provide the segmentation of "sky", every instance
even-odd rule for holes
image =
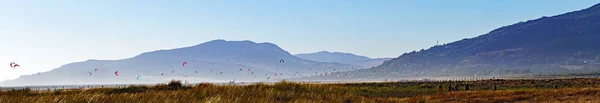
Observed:
[[[58,0],[54,1],[42,0],[8,0],[0,2],[0,64],[5,62],[6,66],[0,66],[0,80],[14,79],[21,75],[25,75],[48,71],[69,63],[84,61],[89,59],[114,60],[133,57],[141,53],[162,49],[170,49],[191,46],[217,39],[234,40],[251,40],[257,42],[271,42],[293,54],[323,51],[347,52],[374,58],[387,57],[397,57],[406,52],[428,48],[435,45],[437,40],[442,44],[484,34],[496,28],[545,16],[551,16],[586,8],[600,2],[600,0],[459,0],[455,1],[445,0],[272,0],[253,1],[219,0],[204,1],[200,0],[157,1],[153,0],[104,0],[100,1],[84,0]],[[22,67],[14,69],[7,66],[11,62],[19,63]]]

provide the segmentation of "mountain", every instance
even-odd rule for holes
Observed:
[[[297,57],[309,60],[317,61],[322,62],[328,62],[347,63],[357,61],[361,61],[370,60],[370,58],[369,57],[361,56],[349,53],[336,52],[320,51],[321,52],[310,53],[296,54]]]
[[[270,43],[257,43],[250,41],[236,41],[215,40],[193,46],[168,50],[161,50],[143,53],[134,57],[120,60],[89,60],[81,62],[71,63],[52,70],[48,72],[34,75],[22,76],[18,79],[1,82],[4,85],[28,85],[51,84],[94,84],[147,83],[165,82],[174,79],[186,80],[190,82],[219,82],[235,80],[242,81],[261,81],[271,77],[271,80],[285,78],[298,77],[304,74],[308,74],[310,68],[338,68],[338,70],[350,70],[359,66],[337,63],[330,63],[318,62],[297,58],[274,44]],[[119,76],[115,75],[114,71],[118,71]],[[188,64],[183,66],[183,61]],[[141,76],[139,80],[136,77]],[[91,77],[88,72],[92,73]]]
[[[359,71],[347,72],[352,75],[375,79],[390,78],[445,77],[454,77],[459,76],[463,77],[502,76],[513,76],[539,74],[572,73],[600,71],[600,3],[594,6],[581,10],[554,16],[541,18],[498,28],[486,34],[471,38],[465,39],[442,45],[437,45],[427,49],[405,53],[398,57],[391,60],[386,61],[381,65],[374,68]]]
[[[309,53],[297,54],[293,56],[295,56],[304,59],[322,62],[339,63],[343,63],[347,64],[358,65],[366,67],[370,67],[379,65],[379,64],[383,63],[383,61],[391,59],[392,58],[380,58],[372,59],[368,57],[364,56],[357,55],[349,53],[335,52],[323,51],[319,51],[321,52]]]
[[[380,65],[385,61],[393,59],[391,58],[375,58],[373,59],[366,60],[360,61],[356,61],[345,63],[348,64],[363,66],[365,68],[369,68]]]

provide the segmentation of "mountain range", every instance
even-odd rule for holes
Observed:
[[[543,17],[498,28],[487,33],[473,38],[464,39],[446,44],[434,46],[428,49],[424,49],[403,54],[396,58],[386,61],[382,64],[376,67],[356,72],[347,72],[354,75],[366,78],[405,78],[428,77],[448,77],[459,76],[463,77],[500,76],[514,76],[565,73],[591,72],[600,70],[600,3],[594,6],[581,10],[549,17]]]
[[[295,56],[304,59],[309,60],[322,62],[337,63],[342,63],[346,64],[359,65],[365,67],[370,67],[379,65],[385,61],[390,59],[392,58],[374,58],[374,59],[364,56],[348,53],[339,52],[319,51],[321,52],[309,53],[305,53],[293,55]]]
[[[166,82],[172,79],[176,79],[185,80],[191,82],[218,82],[238,80],[239,81],[261,81],[287,78],[304,76],[308,76],[313,69],[326,70],[335,68],[339,71],[345,71],[362,67],[353,65],[338,63],[317,62],[296,57],[272,43],[257,43],[250,41],[236,41],[214,40],[193,46],[168,50],[160,50],[143,53],[134,57],[120,60],[90,60],[67,64],[47,72],[38,74],[22,76],[14,80],[4,81],[0,84],[7,85],[73,84],[121,84]],[[114,73],[118,71],[118,76]]]
[[[548,17],[543,17],[498,28],[477,37],[463,39],[457,41],[403,54],[396,58],[390,59],[373,59],[348,53],[330,52],[325,51],[314,53],[292,55],[288,52],[271,43],[257,43],[250,41],[234,41],[216,40],[189,47],[166,50],[161,50],[143,53],[134,57],[120,60],[90,60],[68,64],[44,73],[24,76],[17,79],[0,82],[0,84],[19,85],[62,84],[88,84],[149,83],[164,82],[173,79],[179,79],[194,82],[242,80],[240,81],[263,81],[269,79],[281,79],[312,76],[304,79],[318,80],[335,79],[366,80],[373,79],[441,78],[448,77],[482,77],[515,76],[547,74],[592,72],[600,71],[600,3],[585,9]],[[115,76],[115,71],[119,71],[119,76]],[[360,69],[365,67],[372,67],[367,69]],[[183,61],[188,64],[183,66]]]

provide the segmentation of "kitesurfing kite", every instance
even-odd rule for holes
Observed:
[[[91,75],[92,77],[92,72],[88,72],[90,77]]]
[[[99,70],[97,69],[93,70],[96,72]]]
[[[142,76],[137,76],[136,80],[137,79],[138,81],[141,77]]]
[[[182,66],[186,66],[187,64],[187,62],[183,62],[182,65]]]
[[[10,67],[15,68],[16,67],[20,67],[19,64],[12,62],[10,63]]]
[[[119,76],[118,71],[115,71],[114,75],[115,74],[117,76]]]
[[[286,62],[282,59],[281,58],[279,62],[281,63],[283,63]]]

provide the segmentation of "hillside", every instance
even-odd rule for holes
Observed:
[[[383,61],[391,59],[392,58],[377,58],[373,59],[365,56],[355,55],[357,54],[339,52],[319,51],[321,52],[309,53],[305,53],[293,55],[295,56],[304,59],[309,60],[322,62],[337,63],[342,63],[355,65],[359,65],[365,67],[370,67],[379,65],[384,62]]]
[[[2,85],[18,85],[41,84],[107,84],[130,83],[154,83],[168,81],[172,79],[186,80],[189,82],[221,82],[237,80],[238,81],[265,81],[268,77],[271,80],[295,77],[299,77],[303,74],[308,74],[310,68],[338,68],[338,70],[347,70],[360,67],[346,64],[316,62],[295,57],[286,51],[271,43],[257,43],[250,41],[236,41],[215,40],[193,46],[168,50],[161,50],[143,53],[135,57],[119,60],[90,60],[68,64],[44,73],[26,76],[22,76],[18,79],[1,82]],[[118,71],[118,76],[115,75],[114,71]],[[188,64],[183,66],[183,61]],[[92,72],[91,76],[88,72]]]
[[[427,49],[402,54],[401,56],[385,62],[381,65],[370,70],[359,71],[362,72],[370,72],[378,75],[355,75],[373,78],[391,78],[444,76],[442,77],[455,76],[469,77],[486,76],[504,76],[519,75],[544,74],[587,72],[596,71],[600,70],[600,31],[600,3],[589,8],[550,17],[545,17],[498,28],[486,34],[471,38],[465,39],[442,45],[438,45]],[[394,75],[399,73],[401,76]]]

